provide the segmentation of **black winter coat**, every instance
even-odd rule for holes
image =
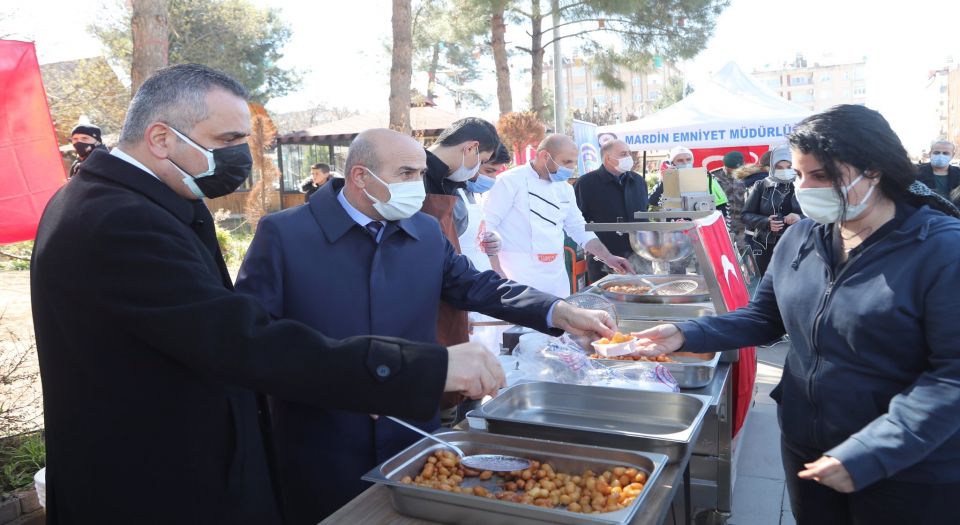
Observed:
[[[644,177],[634,172],[627,172],[622,185],[618,175],[611,174],[605,167],[601,167],[580,177],[574,186],[577,203],[586,221],[603,223],[634,222],[634,212],[646,212],[648,208],[647,186]],[[597,232],[598,237],[611,253],[626,258],[633,253],[627,235],[619,235],[615,232]]]
[[[748,190],[741,215],[741,219],[749,237],[753,231],[752,237],[756,241],[770,250],[787,228],[776,233],[770,231],[770,216],[777,214],[784,216],[795,213],[803,217],[800,206],[796,198],[793,184],[780,182],[768,177],[758,182]]]
[[[155,524],[188,523],[274,524],[280,522],[258,409],[258,391],[325,406],[427,420],[437,408],[445,380],[447,354],[436,344],[416,344],[393,338],[363,337],[334,341],[296,321],[273,321],[253,297],[234,292],[216,241],[212,217],[202,201],[186,201],[157,179],[107,152],[95,151],[85,161],[78,175],[52,198],[41,219],[33,256],[31,282],[34,320],[44,396],[47,454],[47,519],[50,524],[119,523]],[[110,506],[102,506],[104,493],[110,493]]]

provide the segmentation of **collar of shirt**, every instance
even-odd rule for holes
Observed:
[[[149,174],[155,178],[160,179],[157,175],[144,165],[133,157],[128,154],[124,152],[118,147],[114,147],[111,151],[110,154],[127,162],[133,165]]]
[[[367,216],[358,210],[348,202],[342,190],[337,195],[337,200],[353,221],[365,229],[366,225],[375,220]],[[385,228],[381,228],[377,236],[376,242],[379,242],[382,237]],[[384,226],[386,226],[386,221],[379,221]]]
[[[607,178],[608,181],[623,186],[627,179],[630,171],[625,172],[621,174],[617,174],[612,172],[603,165],[599,168],[610,177]]]

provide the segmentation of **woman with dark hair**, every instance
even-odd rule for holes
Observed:
[[[803,120],[790,135],[797,198],[807,218],[788,229],[776,247],[770,265],[750,306],[728,314],[671,325],[661,325],[638,334],[640,353],[653,354],[678,350],[707,352],[752,346],[789,334],[792,342],[780,383],[770,395],[778,402],[782,457],[793,512],[799,524],[956,523],[955,504],[960,492],[960,328],[955,316],[960,307],[960,211],[916,180],[915,169],[896,134],[880,114],[861,106],[843,105]]]

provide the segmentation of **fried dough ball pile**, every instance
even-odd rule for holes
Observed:
[[[613,344],[617,344],[626,342],[630,341],[635,338],[628,334],[624,334],[616,331],[612,338],[602,338],[596,341],[596,343],[602,345]]]
[[[638,285],[612,285],[605,288],[606,291],[616,293],[638,295],[646,295],[651,289],[651,287]]]
[[[429,456],[419,475],[414,478],[406,475],[400,482],[446,491],[551,508],[556,508],[578,513],[593,513],[612,512],[626,508],[639,496],[647,481],[647,473],[632,467],[615,467],[600,474],[587,470],[577,475],[556,472],[550,464],[532,461],[530,468],[497,476],[497,484],[500,489],[492,492],[481,486],[465,487],[459,486],[465,478],[476,477],[483,481],[489,480],[495,476],[491,471],[475,471],[461,466],[457,455],[447,450],[440,450]]]
[[[669,363],[678,362],[665,354],[649,357],[637,355],[626,355],[609,357],[594,353],[588,356],[592,359],[617,360],[620,361],[644,361],[664,363]]]

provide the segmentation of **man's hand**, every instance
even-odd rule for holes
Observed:
[[[836,491],[843,493],[852,493],[855,489],[853,481],[849,473],[840,461],[835,458],[826,456],[822,456],[814,462],[805,464],[806,469],[797,474],[799,478],[807,480],[813,480]]]
[[[784,221],[786,225],[791,225],[801,220],[801,216],[795,213],[790,213],[784,217]]]
[[[600,310],[592,310],[580,308],[562,300],[557,302],[552,314],[552,322],[554,326],[574,335],[591,335],[595,334],[601,337],[611,337],[617,328],[613,318],[607,312]]]
[[[493,256],[498,255],[501,249],[501,237],[496,232],[488,231],[482,235],[481,247],[482,251],[488,256]]]
[[[611,255],[602,261],[611,268],[618,274],[636,274],[632,266],[628,260],[622,257]]]
[[[628,260],[612,254],[599,239],[590,239],[583,247],[586,252],[591,254],[608,266],[612,268],[617,273],[634,274],[635,272]]]
[[[635,332],[630,335],[638,338],[634,345],[635,353],[645,356],[652,356],[669,353],[676,351],[683,347],[685,341],[682,333],[674,324],[662,324],[640,332]]]
[[[486,395],[494,395],[502,388],[506,386],[505,374],[499,362],[494,355],[481,344],[471,342],[452,346],[448,348],[448,361],[446,382],[444,392],[459,392],[472,399],[480,399]]]

